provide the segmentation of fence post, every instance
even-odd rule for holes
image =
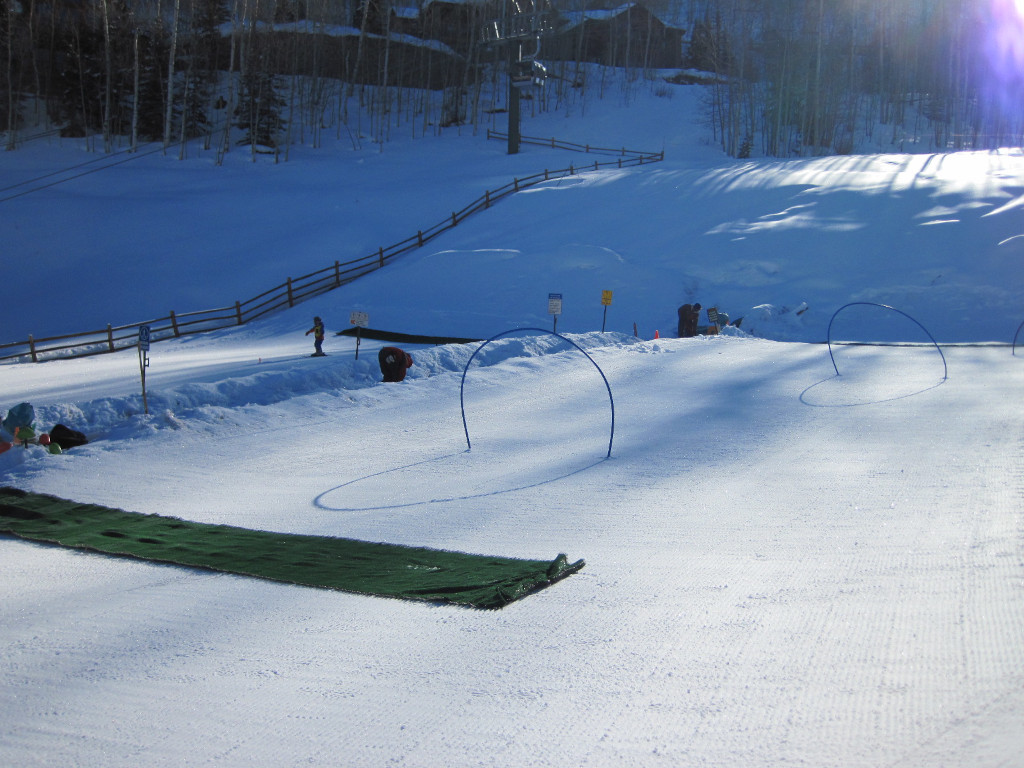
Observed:
[[[241,309],[241,305],[239,301],[235,301],[235,306],[237,321],[238,326],[243,324],[242,312]]]
[[[384,260],[383,247],[379,247],[379,252],[378,256],[379,260],[379,268],[383,268],[384,264]]]
[[[176,313],[172,310],[169,315],[173,331],[174,338],[180,337],[180,334],[175,314]]]
[[[452,214],[452,227],[456,226],[458,222],[456,213],[454,211]]]
[[[514,191],[518,192],[519,190],[518,179],[514,177]]]
[[[549,174],[548,169],[545,169],[544,174],[544,180],[547,181],[549,180]]]
[[[486,189],[485,194],[485,208],[489,208],[490,206],[490,191]]]
[[[556,141],[554,137],[552,137],[551,140],[551,148],[556,148]]]
[[[111,323],[107,325],[108,345],[111,352],[115,351],[113,335]]]
[[[423,247],[424,241],[423,243],[423,238],[422,231],[418,231],[417,234],[417,246],[419,247]]]
[[[341,283],[340,272],[340,264],[339,260],[335,260],[335,287],[340,287]]]
[[[29,334],[28,340],[32,362],[38,362],[37,354],[35,346],[35,341],[33,335]]]

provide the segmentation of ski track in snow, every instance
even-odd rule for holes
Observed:
[[[582,572],[496,612],[351,595],[0,539],[0,766],[478,767],[1019,768],[1024,744],[1024,421],[1020,407],[1024,360],[1000,346],[946,347],[948,381],[935,347],[836,347],[837,377],[824,345],[825,330],[832,312],[849,302],[883,302],[910,314],[943,343],[1007,341],[1020,321],[1022,151],[729,160],[696,125],[704,90],[654,81],[568,95],[564,110],[524,109],[524,134],[666,151],[658,165],[564,178],[510,197],[384,270],[243,328],[153,344],[146,416],[133,352],[39,365],[0,365],[0,409],[29,400],[44,428],[59,420],[88,432],[94,442],[57,458],[34,448],[0,454],[0,483],[100,504],[217,523],[526,557],[586,559]],[[199,148],[184,162],[157,155],[9,201],[1,211],[7,259],[4,343],[230,304],[297,275],[378,250],[516,178],[581,161],[580,154],[531,146],[509,157],[498,143],[458,126],[430,138],[293,148],[292,162],[278,164],[231,152],[217,169]],[[466,452],[458,384],[473,346],[411,348],[417,362],[402,385],[378,384],[376,347],[332,335],[354,309],[370,313],[374,328],[480,336],[523,325],[548,326],[547,292],[563,292],[560,320],[607,374],[616,407],[611,459],[609,396],[593,366],[549,337],[500,339],[482,352],[466,379],[466,413],[473,449]],[[640,341],[622,333],[597,334],[602,290],[615,289],[608,330],[671,335],[679,303],[717,304],[755,336]],[[834,338],[925,342],[921,329],[888,311],[861,305],[838,318]],[[81,144],[67,139],[3,154],[11,180],[34,178],[81,161]],[[306,330],[314,313],[328,321],[327,358],[312,360]],[[120,226],[109,225],[110,200],[117,199]]]
[[[947,382],[934,348],[844,348],[836,378],[825,347],[733,338],[641,342],[597,334],[578,337],[607,376],[616,399],[614,451],[606,461],[610,404],[600,377],[582,357],[535,340],[496,342],[493,357],[467,377],[467,416],[475,448],[467,454],[458,401],[464,348],[414,349],[417,376],[400,385],[375,385],[347,355],[329,357],[319,380],[355,382],[352,390],[316,383],[297,396],[243,404],[262,388],[245,375],[207,390],[173,385],[164,397],[188,402],[175,412],[133,417],[124,433],[56,458],[33,451],[0,469],[21,487],[125,508],[221,523],[528,557],[584,557],[582,572],[499,612],[482,612],[314,590],[2,540],[0,759],[10,765],[552,765],[864,766],[1011,765],[1022,746],[1016,724],[1024,712],[1023,422],[1017,404],[1024,368],[1002,348],[949,348]],[[87,403],[77,406],[106,430],[106,409]]]

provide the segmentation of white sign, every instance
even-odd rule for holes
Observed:
[[[367,313],[363,312],[353,311],[350,315],[350,324],[359,327],[368,327],[369,323],[369,317]]]
[[[555,315],[560,315],[562,312],[562,294],[550,293],[548,297],[548,314]]]

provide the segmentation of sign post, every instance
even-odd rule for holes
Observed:
[[[549,293],[548,300],[548,313],[553,315],[553,332],[557,332],[557,320],[562,311],[562,294],[558,293]]]
[[[612,303],[613,290],[603,290],[601,302],[603,306],[602,334],[605,332],[605,328],[608,308]]]
[[[148,352],[150,348],[151,332],[151,328],[147,325],[143,325],[139,327],[138,348],[142,393],[145,414],[148,415],[148,405],[146,387],[146,370],[149,366],[149,361]]]
[[[358,360],[359,350],[361,339],[361,329],[369,326],[369,317],[366,312],[352,311],[350,314],[350,324],[357,328],[356,341],[356,348],[355,359]]]

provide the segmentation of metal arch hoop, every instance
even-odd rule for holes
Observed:
[[[930,332],[919,322],[914,318],[902,311],[891,306],[873,302],[852,302],[842,306],[834,312],[829,322],[827,337],[827,341],[829,349],[830,357],[837,375],[841,375],[836,364],[832,350],[831,341],[831,331],[834,319],[841,311],[849,307],[858,305],[873,306],[894,311],[902,315],[910,320],[923,330],[936,348],[939,353],[944,365],[944,373],[943,380],[948,379],[948,367],[943,353],[940,347]]]
[[[473,353],[464,367],[460,387],[460,403],[465,434],[467,442],[467,450],[471,450],[471,445],[466,417],[464,401],[464,387],[467,373],[470,365],[478,353],[490,342],[507,335],[529,331],[535,331],[555,336],[570,344],[578,350],[594,365],[605,384],[609,397],[611,412],[611,428],[608,449],[606,458],[610,458],[614,436],[615,417],[614,402],[609,382],[602,370],[588,353],[573,341],[555,332],[544,329],[529,327],[509,330],[498,334],[484,341]]]
[[[1024,329],[1024,321],[1018,328],[1014,336],[1012,347],[1012,352],[1011,354],[1015,356],[1015,349],[1018,337],[1022,329]]]

